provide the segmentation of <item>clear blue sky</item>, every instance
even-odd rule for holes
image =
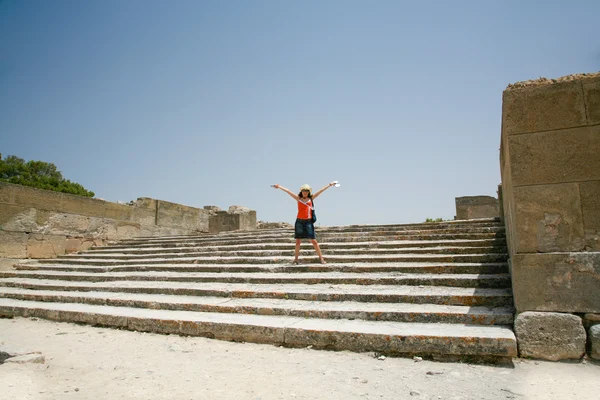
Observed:
[[[244,205],[256,210],[260,220],[294,222],[296,206],[290,197],[268,186],[277,182],[295,191],[306,182],[318,189],[331,180],[340,180],[342,187],[329,189],[316,203],[322,225],[422,222],[426,217],[453,219],[455,196],[494,195],[500,182],[499,153],[502,91],[514,81],[600,70],[600,1],[415,1],[294,1],[22,0],[0,0],[0,153],[54,163],[66,177],[95,192],[97,197],[116,202],[150,197],[198,207]]]

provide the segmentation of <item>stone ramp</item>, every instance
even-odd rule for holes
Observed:
[[[188,334],[231,340],[354,351],[375,351],[387,354],[500,359],[516,356],[516,341],[512,332],[513,312],[503,227],[495,219],[425,224],[337,227],[316,229],[328,264],[318,264],[311,245],[302,245],[301,265],[291,265],[294,244],[292,231],[284,229],[178,237],[138,238],[56,259],[27,262],[16,266],[16,270],[0,272],[0,313],[87,323],[156,332]]]

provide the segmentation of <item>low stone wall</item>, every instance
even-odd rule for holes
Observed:
[[[108,241],[147,236],[198,234],[204,232],[220,232],[219,228],[210,229],[210,218],[215,212],[210,209],[202,209],[150,198],[140,198],[131,204],[120,204],[106,201],[0,182],[0,258],[52,258],[62,254],[84,250],[94,245],[101,245]],[[230,225],[237,229],[256,229],[256,213],[254,212],[254,226],[248,212],[230,218],[234,221]]]
[[[556,328],[554,334],[564,336],[558,331],[567,327],[573,337],[579,337],[581,330],[578,314],[600,314],[600,246],[600,73],[569,76],[552,80],[543,79],[510,85],[503,93],[502,130],[500,159],[502,180],[503,213],[506,226],[515,307],[533,328],[524,336],[517,331],[520,350],[525,337],[528,343],[543,341],[549,330],[536,332],[536,323],[552,322]],[[553,349],[556,359],[575,357],[582,347],[578,340],[575,352]],[[524,355],[541,354],[536,350]]]
[[[490,196],[467,196],[463,197],[459,197],[455,198],[456,214],[456,220],[465,220],[483,218],[492,218],[500,216],[498,199]]]

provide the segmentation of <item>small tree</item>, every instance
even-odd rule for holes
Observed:
[[[82,185],[64,179],[61,173],[54,164],[41,161],[26,161],[14,155],[10,155],[3,160],[0,154],[0,181],[16,184],[78,195],[86,197],[93,197],[95,193],[85,189]]]

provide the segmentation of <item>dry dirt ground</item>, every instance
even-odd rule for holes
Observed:
[[[0,366],[0,399],[234,399],[238,400],[297,399],[461,399],[559,399],[600,400],[600,363],[580,361],[570,363],[517,360],[509,367],[421,361],[404,358],[377,359],[373,355],[285,348],[247,343],[234,343],[201,338],[141,333],[23,318],[0,319],[0,348],[39,351],[45,356],[45,364],[15,364],[6,362]]]

